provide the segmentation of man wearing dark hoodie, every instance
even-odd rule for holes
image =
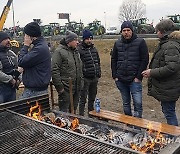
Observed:
[[[101,73],[100,60],[98,52],[93,43],[92,44],[93,37],[92,33],[88,30],[87,29],[83,31],[83,40],[79,46],[78,45],[78,50],[80,54],[81,59],[83,64],[83,71],[84,85],[82,89],[81,94],[79,106],[79,113],[80,115],[84,115],[84,111],[87,98],[88,98],[88,112],[94,110],[94,103],[97,93],[97,89],[98,81],[101,76]]]
[[[143,76],[148,78],[148,95],[152,96],[156,99],[161,102],[162,110],[166,119],[168,124],[178,126],[178,120],[177,120],[175,108],[176,108],[176,102],[180,96],[180,31],[176,31],[177,27],[176,29],[175,23],[172,20],[168,19],[164,19],[157,24],[156,27],[157,34],[160,40],[159,45],[155,51],[149,65],[149,69],[146,70],[142,72]]]
[[[72,91],[74,107],[74,109],[75,113],[78,105],[81,87],[82,79],[82,64],[79,53],[77,50],[78,41],[78,37],[75,33],[68,31],[66,34],[65,38],[61,40],[60,44],[53,54],[52,57],[52,80],[55,87],[58,93],[59,99],[59,110],[65,112],[69,112],[70,110],[70,90],[71,92],[70,85],[70,79],[72,82]]]
[[[142,108],[142,80],[143,76],[141,74],[147,67],[149,61],[149,57],[148,50],[145,40],[141,38],[138,38],[136,34],[133,31],[133,27],[131,22],[129,21],[124,21],[121,26],[121,37],[115,42],[112,53],[111,62],[112,76],[121,94],[123,102],[123,109],[125,114],[128,115],[137,117],[141,118],[143,109]],[[131,106],[131,97],[132,95],[134,109],[134,113],[132,113]]]
[[[48,87],[51,77],[51,57],[47,43],[43,37],[41,36],[41,32],[40,27],[37,22],[32,22],[27,24],[24,28],[24,34],[25,32],[24,41],[24,45],[20,52],[18,59],[18,65],[24,69],[22,77],[22,80],[25,87],[24,91],[22,95],[22,98],[27,98],[33,96],[42,95],[40,94],[48,93]]]
[[[16,98],[16,87],[17,87],[19,83],[19,79],[18,77],[20,73],[18,72],[17,57],[13,51],[9,50],[10,46],[10,39],[7,33],[3,32],[0,32],[0,103],[2,103],[15,100]]]

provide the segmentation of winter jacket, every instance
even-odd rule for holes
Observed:
[[[152,96],[156,99],[160,101],[175,101],[179,98],[180,94],[180,31],[177,31],[173,32],[167,37],[162,38],[156,51],[155,51],[149,66],[150,70],[151,69],[150,73],[150,77],[148,81],[148,94]]]
[[[111,57],[111,61],[112,77],[114,78],[118,78],[121,82],[125,82],[126,83],[131,82],[136,78],[138,78],[140,80],[142,80],[142,76],[141,74],[143,70],[145,70],[148,64],[149,60],[149,56],[147,46],[144,40],[145,39],[137,38],[138,37],[134,34],[133,34],[131,39],[127,40],[124,39],[123,36],[116,41],[114,45]]]
[[[72,86],[73,93],[76,91],[80,91],[82,79],[82,62],[80,58],[79,52],[77,52],[77,49],[73,49],[67,46],[67,45],[64,39],[61,42],[61,43],[55,51],[52,56],[52,78],[53,84],[54,84],[56,89],[59,93],[64,89],[67,91],[69,91],[69,79],[72,79]]]
[[[26,88],[30,88],[36,91],[39,91],[47,89],[49,83],[51,78],[51,57],[47,43],[43,37],[38,37],[37,39],[33,41],[33,46],[31,49],[27,46],[24,46],[21,50],[19,56],[18,62],[20,67],[21,67],[24,69],[22,79],[24,84]]]
[[[94,46],[93,44],[89,45],[87,45],[83,42],[79,45],[78,49],[83,65],[83,74],[84,78],[87,78],[92,79],[98,77],[96,78],[100,78],[101,76],[100,60],[99,55],[97,50]]]
[[[5,47],[1,46],[0,47],[0,85],[3,84],[9,83],[9,81],[13,79],[13,70],[17,69],[17,57],[14,52]]]

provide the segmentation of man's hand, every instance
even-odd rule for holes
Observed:
[[[24,71],[22,67],[18,67],[18,71],[21,73]]]
[[[26,34],[25,33],[24,40],[24,45],[29,46],[32,44],[32,40],[30,36]]]
[[[136,79],[135,77],[134,82],[140,82],[142,81],[137,78]]]
[[[16,86],[16,81],[17,80],[14,79],[10,80],[10,82],[11,83],[13,88]]]
[[[143,76],[144,77],[149,78],[150,77],[150,73],[151,69],[148,69],[146,70],[141,73]]]

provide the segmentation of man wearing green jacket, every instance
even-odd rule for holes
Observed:
[[[52,57],[52,80],[55,87],[58,93],[59,101],[59,110],[64,112],[68,112],[70,108],[70,91],[72,91],[74,111],[76,111],[78,104],[80,94],[82,78],[82,64],[79,53],[77,50],[78,41],[78,37],[75,33],[71,32],[67,32],[66,37],[62,39],[59,46],[55,51]],[[72,82],[72,90],[70,89],[70,79]]]
[[[180,31],[175,31],[176,27],[172,20],[168,19],[167,19],[160,21],[156,26],[157,34],[160,39],[160,42],[158,47],[154,53],[154,54],[150,63],[149,68],[148,70],[142,72],[143,76],[149,78],[148,81],[148,94],[152,96],[156,99],[161,102],[162,110],[166,119],[168,124],[178,126],[178,121],[176,115],[175,109],[176,105],[176,102],[180,96]]]

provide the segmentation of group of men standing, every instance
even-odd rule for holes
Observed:
[[[76,112],[79,103],[79,114],[84,116],[84,111],[87,97],[88,99],[88,111],[92,111],[94,108],[94,102],[96,97],[98,80],[101,76],[100,60],[99,55],[97,50],[92,42],[93,37],[92,33],[88,30],[83,30],[82,42],[79,45],[77,33],[69,32],[67,33],[65,38],[61,40],[60,45],[53,54],[52,59],[52,80],[58,93],[59,99],[59,110],[66,112],[70,111],[70,95],[72,92],[74,112]],[[70,89],[70,79],[72,84],[72,89]]]
[[[7,34],[3,32],[0,32],[0,103],[15,100],[16,88],[22,79],[25,88],[21,98],[35,96],[40,94],[47,93],[48,87],[51,77],[54,85],[58,93],[59,109],[65,112],[70,112],[71,100],[73,98],[73,110],[76,111],[79,104],[79,114],[84,115],[86,102],[88,98],[88,113],[94,109],[94,103],[97,93],[97,89],[98,81],[101,76],[100,58],[97,50],[92,42],[93,38],[92,33],[88,30],[83,31],[82,41],[79,43],[77,35],[72,32],[68,32],[65,37],[61,40],[59,45],[51,57],[47,43],[41,35],[40,27],[37,23],[33,22],[26,25],[24,29],[24,45],[18,56],[18,62],[16,56],[13,52],[9,50],[10,40]],[[178,125],[175,109],[176,103],[180,95],[180,31],[177,31],[175,24],[169,19],[166,19],[159,22],[156,26],[157,33],[160,40],[159,46],[154,53],[151,62],[149,64],[149,57],[148,48],[144,39],[137,37],[133,30],[133,27],[130,21],[123,22],[121,26],[121,35],[114,45],[111,56],[111,61],[112,77],[122,96],[124,114],[141,118],[143,110],[142,103],[142,81],[143,77],[148,78],[148,94],[152,96],[156,99],[161,102],[162,110],[166,118],[168,124],[174,125]],[[134,110],[131,109],[131,98],[132,97]],[[150,68],[147,69],[148,63]]]

